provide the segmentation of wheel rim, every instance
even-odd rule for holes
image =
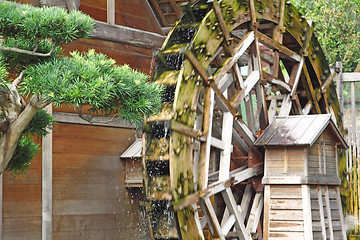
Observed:
[[[258,228],[263,203],[261,179],[263,155],[251,146],[256,138],[277,115],[286,116],[291,114],[332,113],[341,129],[342,125],[334,86],[331,82],[331,75],[324,56],[313,32],[313,28],[292,5],[287,4],[283,1],[244,1],[224,0],[219,2],[199,1],[192,5],[188,5],[181,19],[169,34],[158,54],[153,81],[165,85],[166,89],[163,99],[164,104],[160,113],[146,120],[144,131],[143,161],[144,187],[147,203],[146,208],[149,215],[155,239],[167,238],[204,239],[197,209],[199,205],[212,235],[223,239],[233,227],[238,238],[248,239],[254,234],[261,235],[261,228]],[[215,183],[209,184],[208,179],[215,174],[209,171],[211,149],[217,148],[221,156],[214,159],[219,173]],[[248,53],[248,76],[244,80],[241,74],[239,59],[244,53]],[[223,199],[226,205],[220,213],[215,211],[209,198]],[[241,164],[233,153],[233,162],[230,157],[232,144],[240,150],[244,160]],[[243,194],[234,194],[240,182],[249,182]],[[288,72],[289,80],[285,80],[280,65]],[[199,150],[194,152],[194,141],[200,145]]]

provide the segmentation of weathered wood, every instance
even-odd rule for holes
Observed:
[[[291,94],[286,94],[282,102],[280,110],[278,116],[281,117],[285,117],[289,115],[292,105],[291,96]]]
[[[221,137],[224,144],[224,148],[220,155],[219,177],[219,181],[223,181],[228,179],[230,175],[230,160],[232,148],[232,140],[233,120],[233,116],[228,112],[229,113],[224,113],[223,118],[223,122],[222,127],[223,125],[222,132],[222,137]]]
[[[112,25],[116,24],[115,23],[115,0],[107,0],[107,22]]]
[[[327,221],[329,232],[329,234],[330,240],[334,240],[334,235],[333,226],[331,210],[329,195],[329,190],[328,186],[324,186],[325,197],[325,201],[326,207],[325,205],[327,216]]]
[[[291,73],[292,76],[290,78],[290,85],[292,85],[291,96],[293,99],[295,96],[296,92],[299,82],[302,70],[303,70],[304,60],[305,62],[304,57],[302,57],[299,64],[298,64],[296,68],[293,69],[294,73],[295,74]]]
[[[53,159],[52,158],[52,142],[53,144],[52,138],[53,134],[51,129],[46,130],[49,132],[47,136],[43,137],[42,142],[42,240],[52,240],[52,167],[53,169],[52,163]],[[52,104],[46,107],[46,111],[50,114],[52,114]]]
[[[150,19],[152,24],[150,25],[154,26],[155,29],[157,33],[161,33],[161,32],[165,34],[166,36],[167,32],[166,34],[163,29],[162,29],[160,24],[158,20],[157,21],[157,17],[154,12],[150,5],[149,1],[145,0],[142,0],[142,4],[144,5],[145,9],[146,12]]]
[[[297,54],[291,50],[284,46],[278,42],[270,38],[264,34],[259,32],[256,32],[256,35],[261,43],[270,48],[274,50],[277,50],[281,56],[291,61],[299,62],[301,61],[301,57]]]
[[[200,205],[205,217],[206,217],[207,221],[209,227],[213,237],[216,237],[222,240],[225,240],[225,236],[222,233],[220,225],[218,221],[214,210],[210,200],[208,197],[206,197],[198,203],[200,204]]]
[[[230,70],[231,68],[236,62],[243,54],[248,48],[254,40],[255,38],[254,32],[248,32],[242,39],[234,49],[235,55],[228,59],[223,66],[219,72],[215,74],[214,79],[216,82],[219,78],[220,80],[226,73],[226,72]]]
[[[197,131],[192,128],[189,127],[181,123],[174,121],[172,121],[171,124],[171,129],[178,132],[191,137],[198,140],[204,141],[206,140],[202,134],[202,132],[201,131]]]
[[[291,88],[290,88],[289,84],[288,84],[280,79],[264,71],[262,71],[263,76],[268,82],[278,86],[279,89],[286,92],[291,92]]]
[[[321,87],[321,91],[322,93],[326,92],[327,87],[331,84],[334,79],[334,78],[336,74],[335,70],[334,72],[331,73],[325,81]]]
[[[271,186],[269,185],[265,185],[264,192],[264,212],[263,231],[263,235],[264,239],[269,239],[270,223],[270,207],[271,191]]]
[[[305,240],[313,240],[313,236],[312,219],[311,210],[310,191],[310,186],[306,185],[303,185],[301,186],[302,190],[302,194],[303,212],[304,232],[304,234]]]
[[[337,208],[340,220],[341,228],[342,239],[346,239],[346,229],[344,219],[342,208],[341,209],[342,204],[340,196],[340,192],[338,187],[335,187],[334,189],[336,196],[336,202],[338,207]]]
[[[150,1],[152,4],[152,6],[156,12],[158,17],[159,17],[162,24],[162,25],[167,26],[169,24],[165,17],[164,16],[162,11],[156,0],[150,0]]]
[[[262,212],[263,204],[263,193],[256,193],[250,213],[249,218],[247,223],[246,228],[251,234],[256,234],[257,227],[259,223],[260,217]]]
[[[360,81],[360,73],[355,72],[353,73],[341,73],[341,77],[343,82],[352,82],[356,81],[354,82]]]
[[[236,233],[240,239],[250,240],[251,238],[250,232],[247,230],[244,224],[244,218],[240,215],[243,214],[239,210],[237,206],[236,202],[230,188],[228,187],[223,191],[221,192],[227,207],[232,215],[234,215],[235,219],[236,219],[235,224]]]
[[[230,101],[230,104],[235,108],[237,108],[240,104],[250,92],[254,87],[259,80],[260,80],[260,76],[259,71],[252,71],[244,83],[244,85],[241,90],[238,90],[234,95]]]
[[[234,127],[241,135],[244,139],[247,144],[251,147],[253,144],[255,140],[255,138],[253,134],[250,130],[246,125],[246,124],[239,120],[235,120],[234,123]]]
[[[241,171],[234,171],[230,172],[230,179],[226,180],[227,181],[217,182],[212,184],[207,188],[201,191],[198,191],[193,194],[191,194],[183,199],[179,200],[175,203],[174,202],[174,207],[175,211],[183,208],[197,202],[200,198],[202,198],[209,197],[221,192],[222,191],[227,187],[238,184],[250,178],[260,174],[262,173],[262,168],[260,167],[254,167],[252,168],[248,168]]]
[[[147,48],[152,49],[156,49],[160,48],[162,44],[165,39],[165,37],[155,33],[140,30],[124,26],[116,25],[112,25],[102,22],[96,21],[94,26],[95,30],[92,34],[92,38],[99,39],[110,41],[118,42],[134,46]]]
[[[208,174],[209,168],[210,150],[211,138],[212,132],[211,134],[211,129],[213,118],[214,98],[214,94],[213,90],[209,87],[205,87],[204,92],[204,106],[202,118],[202,129],[203,133],[206,137],[206,141],[203,143],[201,143],[200,149],[199,168],[198,172],[197,189],[202,190],[206,188],[208,184]]]
[[[319,209],[320,219],[321,231],[322,239],[325,240],[327,239],[327,236],[325,223],[324,210],[322,194],[322,188],[321,186],[317,186],[316,190],[317,192],[318,205]]]

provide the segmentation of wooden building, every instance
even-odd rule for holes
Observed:
[[[42,140],[43,152],[37,155],[25,176],[13,176],[6,172],[1,176],[1,195],[0,240],[35,240],[44,239],[65,240],[133,239],[150,239],[141,205],[142,193],[140,188],[126,188],[126,168],[129,163],[119,157],[136,139],[137,130],[122,121],[106,125],[90,125],[79,118],[72,108],[50,109],[58,122],[52,134]],[[78,41],[64,47],[66,53],[73,50],[84,51],[91,49],[101,52],[116,60],[119,65],[128,64],[133,68],[148,74],[152,72],[152,52],[159,48],[165,38],[161,27],[168,27],[159,23],[149,2],[145,0],[125,0],[117,1],[107,0],[55,1],[33,0],[20,0],[19,2],[37,5],[64,5],[70,2],[77,2],[80,11],[88,14],[96,20],[95,31],[92,39]]]
[[[264,202],[264,239],[303,239],[307,240],[326,239],[346,239],[344,222],[339,190],[340,181],[338,173],[338,148],[347,148],[347,144],[331,118],[330,114],[322,115],[303,115],[278,118],[270,125],[255,143],[256,146],[265,146],[265,164],[264,177],[262,181],[265,185]]]

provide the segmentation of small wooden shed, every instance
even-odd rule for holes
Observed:
[[[142,168],[141,164],[142,152],[142,138],[137,138],[135,141],[120,157],[125,163],[125,186],[128,187],[142,187],[143,185]]]
[[[274,122],[269,126],[255,143],[256,146],[263,146],[265,150],[265,166],[264,177],[262,181],[265,185],[264,212],[264,239],[304,239],[309,240],[322,239],[346,239],[346,235],[340,197],[339,190],[340,180],[338,174],[338,148],[348,148],[346,142],[329,114],[322,115],[305,115],[282,117],[276,118]]]

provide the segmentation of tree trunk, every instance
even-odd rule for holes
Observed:
[[[8,130],[5,132],[0,140],[0,174],[5,170],[15,151],[17,145],[22,133],[31,120],[40,108],[36,105],[36,101],[31,101],[35,103],[29,103],[16,119],[16,120],[10,123]]]

